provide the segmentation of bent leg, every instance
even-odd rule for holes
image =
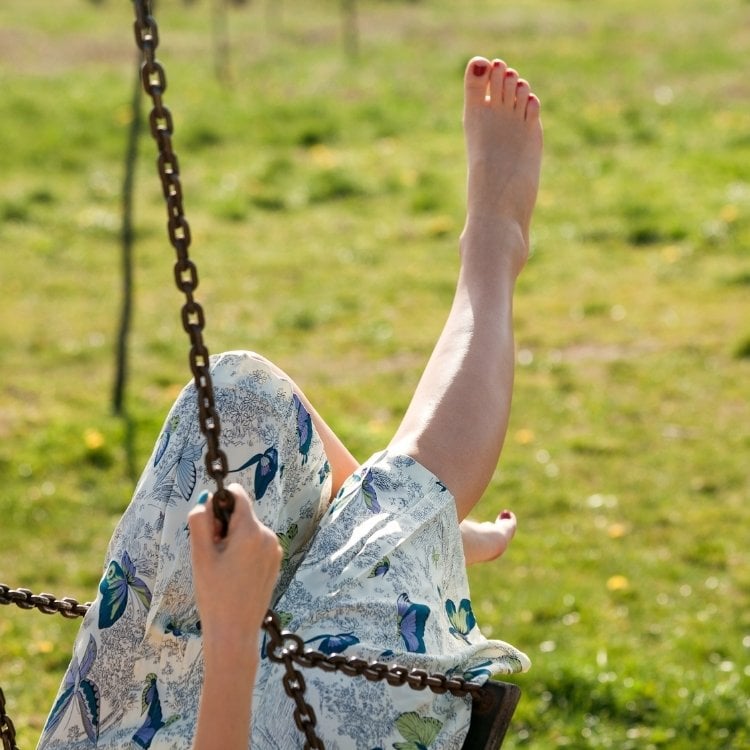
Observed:
[[[461,237],[461,268],[450,314],[403,420],[389,448],[410,455],[442,479],[456,499],[459,519],[464,519],[483,494],[497,464],[507,428],[513,384],[514,362],[512,303],[515,281],[527,258],[529,226],[537,192],[541,160],[542,136],[538,101],[524,81],[502,61],[473,58],[466,71],[464,123],[468,161],[467,221]]]
[[[187,516],[202,490],[213,488],[205,467],[205,441],[199,430],[195,389],[192,383],[183,391],[172,408],[130,503],[110,541],[98,594],[79,631],[71,661],[39,746],[40,750],[83,750],[94,745],[105,748],[135,745],[160,750],[189,744],[194,730],[203,671],[201,629],[194,595]],[[243,351],[212,357],[214,391],[221,422],[221,444],[229,459],[229,481],[238,481],[253,497],[258,518],[276,533],[285,553],[275,596],[282,594],[302,560],[330,499],[329,468],[322,442],[293,386],[262,358]],[[237,571],[237,596],[253,595],[253,571]]]

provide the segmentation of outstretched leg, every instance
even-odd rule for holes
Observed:
[[[507,428],[513,383],[514,357],[512,302],[515,281],[528,256],[529,227],[538,187],[542,148],[542,132],[539,102],[526,82],[502,61],[473,58],[466,69],[464,121],[468,162],[467,220],[460,241],[461,267],[452,309],[406,414],[389,448],[412,456],[440,478],[456,498],[459,519],[464,519],[483,494],[496,466]]]

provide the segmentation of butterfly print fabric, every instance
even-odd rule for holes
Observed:
[[[222,425],[221,441],[236,480],[254,496],[256,515],[278,535],[286,553],[272,602],[285,624],[312,648],[434,671],[466,675],[481,683],[491,674],[517,672],[530,666],[527,657],[505,642],[484,639],[472,613],[454,499],[436,477],[409,457],[379,452],[353,473],[330,503],[330,468],[319,436],[294,388],[259,356],[244,352],[231,352],[212,358],[215,398]],[[190,748],[194,734],[203,675],[201,630],[193,591],[186,517],[201,491],[213,488],[204,466],[205,445],[198,429],[194,387],[189,384],[174,404],[129,505],[115,531],[106,554],[98,596],[81,626],[70,665],[40,741],[39,750],[112,750],[137,746],[160,750]],[[311,669],[306,671],[306,697],[318,718],[318,730],[327,750],[357,750],[361,748],[461,748],[469,725],[470,701]],[[295,750],[305,745],[293,719],[294,704],[283,691],[282,668],[269,662],[260,638],[261,661],[254,696],[252,743],[254,750]],[[252,575],[237,577],[238,594],[252,591]]]

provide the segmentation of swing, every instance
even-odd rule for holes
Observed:
[[[223,486],[228,470],[227,459],[219,444],[220,422],[215,405],[208,353],[202,334],[205,324],[203,309],[193,294],[198,285],[197,267],[189,258],[190,230],[183,208],[178,162],[172,148],[173,123],[171,113],[163,104],[162,95],[167,86],[165,70],[154,56],[158,43],[158,28],[151,12],[149,0],[134,0],[136,42],[143,55],[141,73],[143,86],[153,105],[149,118],[151,132],[159,150],[157,163],[168,215],[168,236],[177,256],[174,271],[175,286],[186,296],[181,312],[182,322],[191,344],[189,360],[197,391],[199,424],[207,443],[206,469],[216,485],[213,508],[225,536],[234,505],[233,495]],[[323,749],[324,745],[315,732],[316,718],[312,708],[305,700],[305,679],[296,666],[341,672],[350,677],[359,676],[371,681],[385,680],[391,686],[406,685],[412,689],[472,697],[471,724],[462,750],[495,750],[500,747],[520,696],[520,689],[514,684],[490,681],[481,686],[461,678],[388,664],[339,654],[329,655],[306,647],[298,635],[282,630],[277,614],[269,610],[262,624],[269,638],[267,652],[270,660],[285,666],[284,689],[295,704],[294,717],[296,725],[305,737],[305,748]],[[0,582],[0,604],[14,604],[23,609],[36,609],[47,614],[58,613],[67,618],[83,617],[91,604],[82,604],[71,598],[58,599],[49,593],[35,594],[26,589],[13,589]],[[4,750],[17,750],[14,725],[5,709],[5,697],[0,687],[0,738]]]

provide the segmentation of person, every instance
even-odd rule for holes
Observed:
[[[211,498],[203,494],[211,484],[202,461],[205,447],[197,425],[194,386],[187,386],[170,411],[152,455],[110,543],[98,595],[82,624],[69,666],[40,741],[39,749],[137,746],[142,748],[247,747],[251,699],[250,735],[253,747],[286,750],[304,745],[281,681],[282,668],[269,661],[258,621],[269,597],[284,626],[316,649],[462,676],[475,682],[529,668],[528,656],[509,644],[483,637],[471,606],[465,565],[501,555],[515,531],[516,519],[510,512],[485,525],[466,520],[494,473],[507,429],[514,373],[512,307],[514,284],[528,257],[530,222],[538,188],[543,140],[539,101],[526,82],[502,60],[474,57],[466,65],[464,121],[468,166],[466,223],[460,238],[460,270],[449,315],[404,417],[387,447],[360,465],[323,420],[293,381],[270,361],[249,352],[229,352],[212,358],[212,377],[233,490],[240,499],[226,540],[217,546],[208,523]],[[327,749],[404,747],[461,748],[470,721],[470,700],[308,669],[305,696],[317,716],[317,731]],[[268,534],[277,538],[283,560],[275,577],[278,554]],[[191,513],[197,496],[207,500]],[[242,487],[253,497],[250,511]]]

